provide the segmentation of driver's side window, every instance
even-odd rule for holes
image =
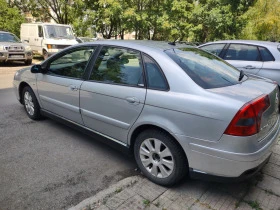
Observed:
[[[76,78],[81,79],[84,74],[87,64],[90,59],[91,56],[96,48],[95,46],[91,46],[89,47],[82,47],[77,49],[71,50],[72,51],[66,53],[50,62],[48,70],[48,74],[49,74],[53,76],[60,76],[65,77]]]

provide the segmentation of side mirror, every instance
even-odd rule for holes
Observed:
[[[31,68],[31,73],[44,73],[42,74],[46,73],[45,69],[41,67],[43,66],[39,65],[33,65]]]

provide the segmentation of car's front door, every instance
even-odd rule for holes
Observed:
[[[256,75],[262,67],[263,63],[261,60],[261,57],[257,46],[241,44],[230,44],[223,58],[225,60],[232,65],[240,70],[242,70],[247,73]]]
[[[92,53],[96,47],[95,46],[87,47],[83,46],[72,49],[58,55],[51,59],[47,64],[47,74],[38,74],[37,79],[37,85],[39,97],[41,103],[42,109],[58,115],[63,117],[74,122],[82,124],[82,120],[79,107],[79,92],[81,85],[83,82],[83,76],[90,58],[89,53]]]
[[[89,80],[84,82],[81,87],[80,96],[80,106],[83,120],[86,126],[100,133],[119,141],[126,142],[129,129],[137,119],[143,108],[146,95],[146,89],[143,80],[143,70],[140,52],[125,48],[106,46],[104,46],[101,50],[97,58],[91,74]]]

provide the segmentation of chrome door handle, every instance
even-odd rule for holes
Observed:
[[[136,104],[140,103],[139,99],[138,99],[134,97],[128,97],[127,96],[126,101],[133,104],[138,103]]]
[[[256,67],[249,65],[244,67],[246,68],[244,69],[255,69]]]
[[[130,103],[135,103],[136,102],[134,98],[133,97],[129,97],[125,99]]]
[[[69,87],[71,91],[77,91],[78,89],[78,87],[74,85],[70,85]]]

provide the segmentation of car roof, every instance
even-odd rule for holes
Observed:
[[[219,41],[210,42],[200,45],[201,46],[210,44],[219,43],[233,43],[244,44],[248,44],[264,46],[278,46],[280,43],[278,42],[265,41],[251,40],[223,40]]]
[[[194,48],[193,46],[185,44],[175,43],[175,45],[169,44],[169,42],[165,41],[161,41],[143,40],[97,40],[99,41],[95,41],[92,43],[103,45],[114,45],[118,46],[129,47],[139,49],[141,49],[141,47],[150,48],[152,48],[163,51],[169,49],[187,48],[188,47]]]
[[[1,31],[0,29],[0,33],[7,33],[12,34],[12,33],[5,31]]]

